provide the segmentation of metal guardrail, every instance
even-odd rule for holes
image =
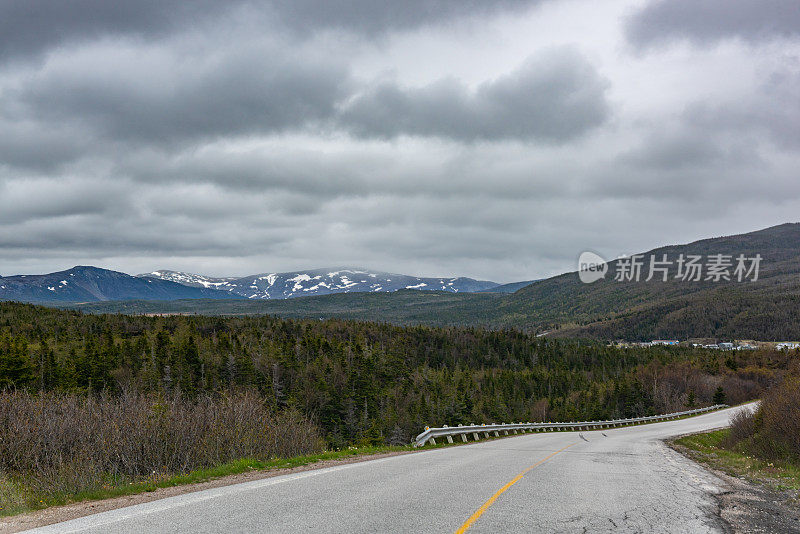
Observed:
[[[415,438],[414,447],[424,446],[428,441],[436,445],[436,438],[446,438],[449,443],[453,443],[453,436],[460,436],[463,442],[467,442],[470,435],[475,441],[493,436],[508,435],[511,431],[515,434],[531,432],[566,431],[601,429],[652,422],[672,420],[685,416],[703,413],[727,407],[729,405],[721,404],[708,407],[667,414],[634,418],[603,421],[536,423],[487,424],[451,427],[445,426],[437,428],[428,427]]]

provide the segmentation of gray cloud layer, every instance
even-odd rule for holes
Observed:
[[[405,88],[383,83],[356,97],[345,110],[343,120],[360,136],[385,138],[400,135],[431,135],[471,141],[478,139],[534,139],[557,142],[571,139],[604,122],[610,113],[604,94],[606,84],[584,57],[570,47],[543,52],[527,60],[519,69],[498,79],[483,83],[473,91],[456,80],[448,79],[420,88]]]
[[[466,17],[484,17],[500,11],[509,11],[516,12],[544,0],[408,0],[400,2],[377,2],[373,0],[343,0],[324,2],[313,0],[297,0],[289,2],[275,2],[273,6],[282,22],[297,30],[305,31],[321,28],[337,28],[374,35],[388,30],[413,28]]]
[[[0,3],[0,274],[50,271],[88,262],[132,272],[172,268],[226,275],[348,264],[427,275],[466,275],[506,281],[532,278],[567,270],[582,248],[613,254],[639,251],[658,244],[748,230],[793,219],[800,208],[800,45],[785,3],[766,1],[760,14],[748,3],[652,1],[631,15],[627,0],[608,2],[506,1],[320,2],[115,2],[16,0]],[[614,17],[596,17],[598,9],[616,10]],[[690,47],[671,47],[674,39],[689,39]],[[630,42],[648,53],[631,54]]]
[[[631,18],[627,31],[628,38],[636,45],[647,46],[676,39],[687,39],[702,44],[728,38],[737,38],[747,41],[758,41],[800,36],[800,4],[795,0],[657,0],[650,3]]]
[[[132,36],[151,37],[163,35],[185,24],[217,15],[226,3],[212,0],[173,1],[163,0],[138,0],[134,2],[111,2],[104,0],[6,0],[0,4],[0,60],[35,55],[66,43],[85,42],[111,36]]]
[[[211,26],[226,16],[238,16],[266,23],[279,21],[296,32],[311,33],[320,29],[340,29],[360,34],[377,35],[387,30],[412,28],[463,17],[485,16],[500,11],[524,8],[543,0],[408,0],[401,2],[376,2],[372,0],[330,0],[323,2],[316,0],[225,0],[138,0],[134,2],[118,2],[103,0],[4,0],[0,5],[0,60],[36,55],[65,44],[82,43],[104,38],[160,38],[186,28]]]
[[[118,140],[161,143],[217,136],[277,132],[329,117],[336,101],[345,95],[348,76],[346,67],[335,60],[316,59],[304,53],[267,43],[257,47],[222,47],[214,51],[176,53],[157,50],[139,57],[137,50],[126,47],[120,50],[87,50],[65,65],[47,66],[32,77],[18,96],[20,105],[28,115],[43,123],[72,124]],[[94,64],[118,58],[119,64],[97,69]]]

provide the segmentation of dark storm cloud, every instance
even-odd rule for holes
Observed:
[[[153,1],[126,3],[91,0],[14,2],[0,3],[0,54],[23,55],[50,49],[59,53],[30,75],[20,87],[7,90],[2,97],[4,105],[23,109],[23,120],[77,130],[80,136],[91,135],[99,139],[156,143],[179,142],[217,136],[263,134],[299,129],[331,119],[336,104],[350,95],[353,89],[347,59],[318,45],[306,45],[282,35],[283,23],[312,32],[322,28],[336,28],[359,33],[371,33],[527,6],[540,0],[398,2],[347,1],[343,2],[263,2],[240,0],[231,3]],[[74,157],[74,140],[54,144],[46,160],[35,163],[42,168]],[[11,144],[8,164],[29,165],[28,148],[24,135]],[[131,35],[161,38],[155,42],[118,40]],[[188,33],[196,26],[204,28],[202,39]],[[229,28],[243,28],[232,41]]]
[[[338,28],[359,33],[374,34],[393,29],[406,29],[459,18],[485,16],[503,10],[519,10],[542,2],[544,0],[409,0],[388,2],[371,0],[342,0],[322,2],[318,0],[296,0],[284,2],[276,2],[275,8],[283,22],[296,29],[305,31],[319,27]]]
[[[483,83],[473,91],[457,80],[449,79],[419,88],[407,88],[384,83],[356,97],[345,109],[341,120],[359,136],[388,138],[400,135],[437,136],[463,140],[537,139],[552,142],[562,142],[576,137],[605,122],[610,112],[605,96],[606,83],[588,62],[573,48],[559,48],[531,57],[516,71],[492,81]]]
[[[289,49],[266,44],[258,47],[230,48],[223,46],[208,54],[175,54],[157,49],[140,57],[135,50],[86,50],[77,60],[67,61],[65,65],[46,68],[32,76],[16,98],[36,120],[57,124],[72,124],[88,128],[96,134],[120,140],[161,143],[232,134],[243,135],[281,131],[330,116],[337,100],[346,94],[348,76],[346,66],[331,60],[315,59]],[[107,58],[117,55],[121,64],[109,66]],[[107,54],[105,61],[95,64],[96,54]]]
[[[202,14],[203,18],[216,15],[226,3],[213,0],[138,0],[130,2],[120,2],[105,0],[4,0],[0,5],[0,60],[37,54],[64,43],[84,42],[109,36],[124,36],[129,35],[152,36],[162,35],[184,25],[191,25]]]
[[[86,42],[107,37],[126,37],[157,38],[217,21],[222,17],[238,13],[267,22],[277,22],[294,30],[309,33],[326,28],[373,35],[392,29],[405,29],[465,16],[480,16],[503,10],[528,7],[543,0],[418,0],[398,2],[388,2],[369,0],[225,0],[145,0],[127,1],[91,0],[4,0],[0,5],[0,61],[34,56],[61,45]]]
[[[646,46],[678,39],[687,39],[699,44],[730,38],[739,38],[746,41],[761,41],[782,37],[797,38],[800,34],[800,4],[795,0],[656,0],[649,3],[628,21],[627,36],[630,42],[638,46]]]

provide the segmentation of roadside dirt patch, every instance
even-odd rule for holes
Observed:
[[[680,445],[667,442],[670,447],[696,462],[724,481],[729,491],[716,496],[718,501],[720,518],[724,521],[727,531],[734,534],[745,533],[768,533],[772,534],[787,533],[800,533],[800,506],[798,506],[798,495],[796,491],[776,489],[767,484],[755,484],[712,467],[701,461],[694,451]]]
[[[45,509],[0,519],[0,534],[9,534],[78,518],[106,511],[188,493],[289,474],[346,464],[350,464],[405,454],[411,454],[416,451],[398,451],[333,460],[325,460],[298,467],[274,469],[262,471],[253,471],[224,477],[200,483],[158,489],[154,491],[97,501],[85,501]]]

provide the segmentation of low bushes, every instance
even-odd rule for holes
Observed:
[[[321,450],[324,446],[318,429],[295,410],[274,413],[255,392],[244,392],[190,399],[131,393],[114,396],[91,396],[61,393],[35,394],[7,391],[0,393],[0,475],[13,478],[37,495],[61,495],[113,486],[130,481],[157,478],[214,466],[242,458],[266,459],[301,455]]]
[[[784,460],[794,463],[800,462],[800,378],[787,378],[782,383],[766,392],[763,397],[760,407],[753,414],[740,413],[732,418],[730,433],[724,444],[727,448],[738,449],[771,460]]]

